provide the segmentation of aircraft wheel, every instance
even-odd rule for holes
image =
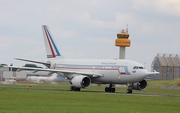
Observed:
[[[72,85],[70,88],[70,91],[74,91],[75,89],[74,85],[73,87]]]
[[[82,90],[80,89],[82,88],[78,88],[78,91]]]
[[[127,89],[126,93],[127,92],[128,93],[132,93],[132,89]]]
[[[75,91],[80,91],[80,88],[75,88]]]
[[[112,88],[111,91],[112,92],[114,93],[115,92],[115,88]]]
[[[105,92],[109,92],[109,88],[107,86],[105,89]]]
[[[112,88],[108,88],[110,93],[111,91],[112,93]]]

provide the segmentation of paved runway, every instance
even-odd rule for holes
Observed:
[[[83,90],[79,91],[84,93],[89,92],[101,94],[115,95],[119,94],[117,95],[122,95],[137,96],[155,96],[159,97],[157,96],[162,97],[167,97],[180,98],[180,95],[176,95],[166,94],[152,94],[154,93],[150,94],[142,93],[137,93],[127,94],[126,92],[122,92],[108,93],[101,91],[96,91],[98,90],[95,91]],[[5,86],[0,86],[0,89],[15,89],[30,90],[50,90],[63,91],[72,92],[69,90],[62,89],[56,88],[29,88],[19,87]]]

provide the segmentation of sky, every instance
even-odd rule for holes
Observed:
[[[0,63],[4,63],[9,65],[12,63],[16,66],[24,66],[27,62],[18,61],[13,58],[23,58],[42,61],[46,59],[46,55],[41,25],[48,25],[51,32],[61,53],[67,58],[84,59],[110,59],[119,57],[119,47],[115,47],[115,40],[117,37],[117,33],[126,28],[128,23],[129,38],[131,41],[131,46],[126,48],[126,59],[134,60],[143,64],[149,71],[154,58],[158,53],[175,54],[180,54],[180,1],[178,0],[105,0],[0,0]]]

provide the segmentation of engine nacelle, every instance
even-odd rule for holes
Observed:
[[[143,80],[137,83],[135,83],[132,85],[132,89],[137,90],[142,90],[146,88],[147,84],[146,80]]]
[[[88,87],[91,83],[91,79],[89,77],[81,75],[77,76],[74,76],[72,80],[71,81],[72,85],[77,88],[84,88]]]

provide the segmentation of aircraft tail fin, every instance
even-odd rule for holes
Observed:
[[[47,58],[64,58],[60,53],[54,40],[52,35],[51,34],[51,33],[47,25],[42,25],[42,28],[44,40],[46,50]]]

